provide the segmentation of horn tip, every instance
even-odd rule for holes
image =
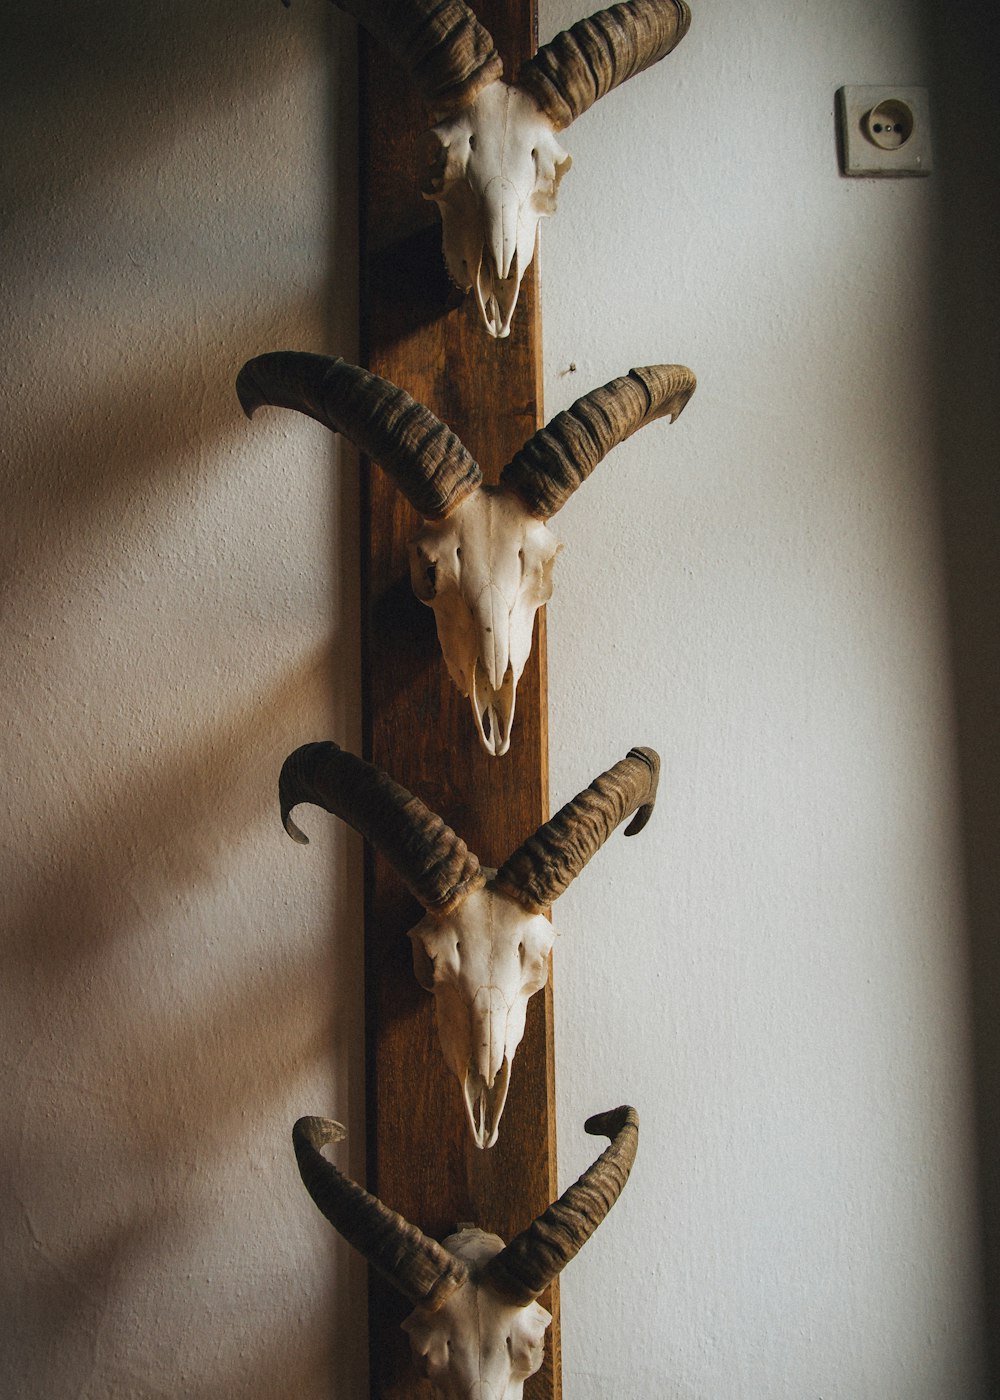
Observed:
[[[335,1120],[314,1116],[305,1116],[298,1119],[292,1129],[293,1141],[297,1144],[305,1142],[318,1149],[327,1144],[343,1140],[348,1135],[344,1125]]]
[[[310,844],[308,836],[302,831],[292,819],[289,812],[282,813],[282,822],[285,830],[289,837],[298,844],[302,845],[306,845]]]
[[[586,1120],[584,1127],[588,1134],[596,1136],[605,1136],[612,1140],[626,1125],[638,1129],[639,1117],[635,1108],[629,1105],[622,1105],[617,1108],[593,1115]]]
[[[637,835],[643,830],[652,815],[655,806],[660,770],[660,757],[656,751],[647,747],[636,747],[629,750],[628,758],[638,761],[646,765],[650,773],[650,792],[648,800],[639,807],[624,833],[626,837]]]
[[[647,824],[653,812],[655,804],[651,802],[640,806],[633,818],[623,833],[627,837],[631,837],[640,833]]]
[[[340,746],[333,741],[321,741],[303,744],[284,760],[279,776],[278,791],[282,824],[288,836],[298,844],[308,845],[310,840],[291,818],[291,813],[300,801],[308,800],[298,782],[304,768],[324,755],[341,752]]]
[[[686,371],[687,378],[685,383],[678,389],[670,402],[669,409],[670,423],[674,423],[684,410],[694,393],[697,386],[697,380],[693,373]]]
[[[697,386],[696,376],[687,366],[678,364],[658,364],[632,368],[628,373],[645,385],[648,393],[655,398],[662,394],[661,405],[654,416],[659,417],[667,416],[670,423],[675,422],[686,406]]]
[[[263,400],[253,379],[252,367],[255,362],[252,358],[244,364],[239,373],[236,380],[236,392],[241,406],[246,417],[251,420],[255,411],[260,406]]]

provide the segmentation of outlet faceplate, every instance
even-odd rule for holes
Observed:
[[[844,175],[887,177],[930,174],[933,169],[927,88],[885,86],[845,86],[838,90],[837,99],[841,168]]]

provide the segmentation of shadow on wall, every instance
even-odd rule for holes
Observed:
[[[58,1394],[188,1397],[354,1396],[364,1364],[363,1268],[345,1248],[337,1255],[295,1172],[289,1129],[299,1112],[332,1112],[352,1123],[350,1172],[363,1176],[360,1008],[359,878],[317,847],[310,862],[281,832],[275,785],[282,758],[302,741],[333,735],[356,748],[357,560],[354,471],[340,472],[339,501],[323,492],[312,552],[295,575],[283,531],[307,511],[294,474],[276,483],[267,456],[282,430],[247,429],[234,393],[235,372],[249,355],[283,346],[352,352],[355,336],[353,194],[353,55],[330,57],[331,7],[320,0],[289,13],[275,0],[209,7],[191,0],[155,7],[118,0],[57,0],[46,6],[5,6],[0,37],[3,161],[0,407],[4,416],[0,589],[6,660],[0,695],[7,731],[8,810],[1,813],[4,908],[0,968],[11,1008],[3,1017],[4,1319],[0,1391],[27,1400]],[[260,576],[273,585],[265,607],[245,590]],[[246,518],[252,504],[274,518]]]
[[[287,83],[299,55],[288,43],[289,26],[283,6],[255,0],[237,7],[204,5],[200,0],[174,0],[169,6],[138,5],[126,0],[50,0],[43,6],[4,6],[3,22],[5,155],[4,180],[19,188],[20,212],[56,214],[64,201],[73,202],[83,184],[99,181],[109,170],[127,180],[131,165],[169,149],[175,140],[211,108],[218,108],[245,94],[248,79],[258,88],[263,76],[277,90]],[[31,178],[40,168],[45,176],[39,181]],[[40,204],[31,202],[33,188]]]
[[[255,908],[233,884],[233,851],[252,849],[265,819],[276,850],[285,850],[275,798],[279,762],[316,711],[311,698],[330,666],[326,651],[262,697],[256,697],[193,747],[128,775],[128,788],[97,803],[70,802],[62,832],[51,818],[40,823],[55,856],[23,890],[12,911],[2,962],[5,987],[14,995],[16,1056],[7,1062],[11,1098],[25,1107],[9,1124],[2,1230],[8,1260],[29,1259],[6,1310],[16,1336],[28,1350],[23,1395],[46,1394],[41,1372],[64,1385],[103,1335],[102,1376],[136,1380],[143,1365],[178,1375],[123,1335],[129,1318],[154,1333],[154,1312],[166,1337],[179,1325],[188,1343],[202,1325],[185,1304],[171,1307],[171,1295],[188,1280],[191,1300],[210,1287],[219,1316],[243,1305],[241,1365],[273,1317],[297,1260],[291,1247],[260,1259],[258,1243],[285,1217],[313,1224],[290,1151],[291,1099],[310,1098],[325,1063],[349,1063],[357,1016],[347,999],[360,978],[361,946],[350,920],[340,919],[338,933],[317,943],[292,911],[277,943],[269,937],[268,910]],[[318,1365],[315,1350],[278,1331],[284,1374]],[[271,1396],[256,1365],[242,1383],[214,1393]],[[312,1301],[343,1329],[351,1318],[320,1290]],[[234,944],[232,923],[242,921],[243,943]],[[200,1393],[193,1373],[185,1393]]]
[[[937,60],[935,117],[936,173],[944,188],[937,265],[937,373],[940,481],[949,589],[963,822],[967,911],[971,942],[972,993],[977,1077],[979,1155],[984,1222],[987,1316],[994,1388],[1000,1388],[1000,1020],[996,1014],[1000,998],[1000,861],[996,847],[1000,821],[1000,418],[1000,248],[996,212],[1000,205],[1000,179],[995,154],[1000,147],[1000,109],[995,78],[1000,68],[1000,14],[991,0],[960,0],[956,5],[931,7]]]
[[[151,762],[134,761],[105,795],[94,800],[60,784],[58,771],[44,789],[47,804],[24,792],[18,803],[19,818],[28,829],[43,833],[47,855],[34,878],[20,879],[11,894],[0,956],[7,986],[29,976],[35,989],[51,997],[112,948],[116,939],[132,930],[155,928],[156,919],[179,898],[194,901],[199,890],[212,886],[231,853],[256,835],[266,818],[277,840],[281,833],[276,782],[282,761],[315,715],[315,697],[331,667],[332,651],[326,647],[263,694],[249,695],[210,727],[202,724],[198,738],[173,755],[158,750]],[[63,802],[62,829],[50,808]]]
[[[178,325],[171,334],[160,327],[155,343],[137,345],[110,382],[89,387],[84,383],[60,388],[58,412],[47,410],[45,382],[26,388],[21,407],[22,437],[12,445],[3,477],[4,509],[0,558],[0,591],[61,564],[61,551],[74,551],[92,530],[105,537],[117,531],[127,540],[129,525],[138,526],[164,505],[157,496],[164,485],[170,498],[198,490],[214,448],[232,441],[245,444],[244,420],[234,391],[236,373],[251,348],[293,338],[308,318],[313,298],[305,296],[256,321],[235,306],[202,323],[202,332],[211,348],[204,361],[192,361],[189,348],[190,330]]]

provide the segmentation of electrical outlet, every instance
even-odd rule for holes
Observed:
[[[837,91],[841,168],[844,175],[887,177],[930,174],[932,170],[932,159],[928,94],[926,88],[879,86],[845,86]]]

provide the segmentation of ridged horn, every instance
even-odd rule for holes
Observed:
[[[336,6],[356,19],[408,70],[415,86],[436,120],[450,116],[471,103],[484,86],[502,76],[502,62],[490,35],[463,0],[334,0]]]
[[[278,780],[282,822],[291,837],[304,845],[308,840],[289,816],[296,804],[307,801],[326,809],[352,826],[384,855],[422,905],[433,914],[446,915],[486,882],[478,860],[448,825],[419,799],[380,770],[330,741],[303,745],[285,760]]]
[[[300,1175],[313,1201],[337,1231],[364,1256],[371,1266],[410,1301],[432,1311],[440,1307],[447,1298],[466,1281],[469,1272],[463,1262],[349,1178],[321,1155],[322,1146],[345,1137],[343,1125],[325,1118],[303,1117],[292,1128],[293,1145]]]
[[[425,519],[443,519],[482,482],[481,470],[455,434],[429,410],[397,386],[342,359],[304,352],[280,351],[254,357],[241,368],[236,383],[237,394],[248,418],[263,404],[299,410],[349,439],[389,475],[398,489]]]
[[[558,130],[564,129],[609,91],[664,58],[682,40],[690,24],[690,11],[684,0],[630,0],[601,11],[560,33],[522,66],[517,84],[528,91]]]
[[[627,1105],[589,1118],[584,1127],[589,1134],[611,1137],[611,1145],[569,1189],[485,1266],[479,1279],[512,1303],[525,1306],[534,1300],[586,1243],[614,1205],[626,1183],[637,1151],[639,1119],[635,1109]]]
[[[512,854],[496,874],[493,884],[533,914],[545,910],[558,898],[624,819],[636,813],[624,835],[635,835],[647,824],[655,803],[660,763],[658,754],[650,748],[632,748],[625,758],[603,773],[543,825]]]
[[[568,409],[561,412],[527,441],[501,473],[501,483],[517,494],[532,515],[545,521],[555,514],[611,450],[642,427],[668,414],[672,423],[679,415],[697,386],[695,376],[683,365],[655,365],[631,369],[626,376],[619,377],[581,397]]]

